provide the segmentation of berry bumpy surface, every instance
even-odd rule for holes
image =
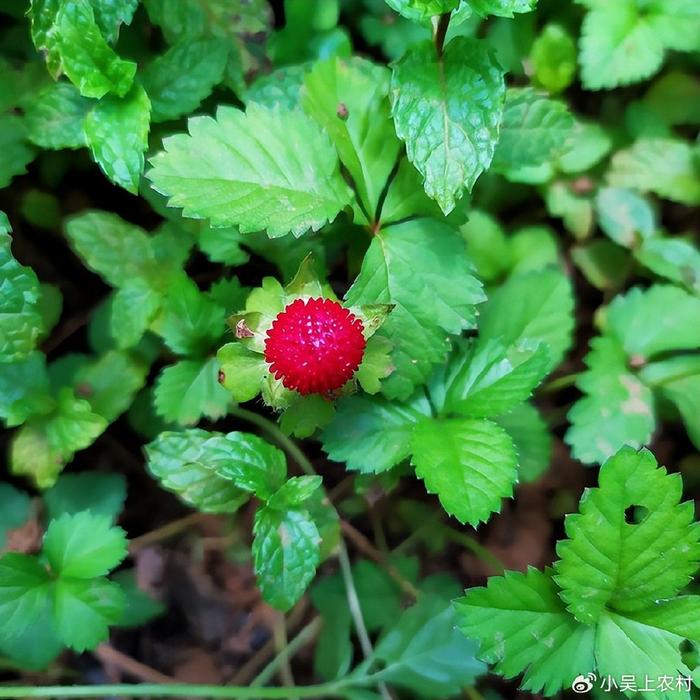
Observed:
[[[298,299],[289,304],[276,317],[267,333],[264,355],[275,378],[282,381],[284,386],[303,395],[318,393],[324,394],[340,388],[350,379],[361,363],[366,345],[363,322],[339,303],[329,299],[313,298],[308,300]]]

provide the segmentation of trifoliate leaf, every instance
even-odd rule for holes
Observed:
[[[598,191],[596,199],[596,207],[599,219],[599,225],[607,236],[616,243],[627,248],[634,248],[640,240],[645,240],[654,234],[656,230],[656,216],[650,203],[642,196],[632,190],[621,188],[608,187]]]
[[[467,637],[480,641],[479,658],[495,665],[494,670],[506,678],[512,678],[524,672],[522,688],[531,692],[543,692],[549,696],[564,687],[570,688],[575,677],[594,670],[594,644],[595,628],[581,625],[569,615],[560,599],[549,569],[543,573],[531,567],[526,573],[507,571],[504,577],[490,577],[487,587],[467,589],[465,596],[455,602],[459,618],[458,625]]]
[[[391,89],[392,111],[397,134],[406,144],[408,158],[423,175],[425,192],[439,204],[445,214],[449,213],[466,190],[470,192],[478,177],[491,163],[497,142],[505,91],[503,73],[485,45],[473,39],[458,37],[446,45],[443,55],[437,58],[433,42],[414,44],[394,67]]]
[[[659,353],[700,347],[700,298],[691,295],[679,288],[669,285],[655,285],[648,289],[633,288],[623,296],[617,296],[607,309],[606,316],[608,330],[618,339],[628,356],[637,356],[637,358],[649,358]]]
[[[513,441],[518,457],[518,477],[520,482],[533,482],[549,469],[552,456],[552,438],[547,425],[542,417],[534,406],[528,403],[522,403],[506,414],[495,420],[508,433]]]
[[[218,382],[219,364],[215,358],[205,358],[198,360],[182,360],[165,368],[156,380],[155,391],[155,405],[157,413],[167,421],[186,426],[196,424],[203,415],[214,420],[225,415],[230,399],[228,392]]]
[[[641,446],[648,443],[655,426],[654,406],[652,391],[629,370],[624,349],[616,339],[608,337],[597,337],[591,343],[591,349],[585,360],[588,369],[578,378],[577,387],[586,395],[571,408],[568,417],[571,424],[564,440],[571,446],[573,457],[590,464],[603,461],[612,455],[623,445]]]
[[[242,233],[266,229],[270,237],[282,236],[291,231],[297,237],[309,229],[316,230],[333,218],[350,202],[350,192],[340,176],[337,155],[318,125],[299,111],[284,112],[250,104],[246,113],[229,107],[219,107],[216,121],[210,117],[196,117],[189,120],[189,134],[180,134],[164,139],[164,151],[152,159],[153,167],[148,174],[156,190],[170,197],[169,205],[183,207],[183,215],[197,218],[209,218],[214,226],[240,226]]]
[[[335,415],[321,435],[322,446],[331,460],[346,463],[349,469],[374,473],[386,471],[408,457],[411,452],[411,437],[416,424],[426,416],[430,416],[430,408],[424,396],[418,396],[407,404],[391,403],[383,399],[371,399],[353,395],[338,402]]]
[[[210,95],[214,87],[221,81],[228,56],[228,43],[221,39],[186,39],[177,43],[156,59],[142,73],[142,82],[152,104],[152,117],[154,122],[165,121],[189,114],[197,108],[204,99]]]
[[[49,149],[80,148],[86,145],[83,123],[93,102],[82,96],[76,87],[69,83],[60,81],[49,85],[33,100],[28,105],[25,115],[28,139],[39,147]]]
[[[56,520],[65,514],[76,515],[89,510],[93,515],[110,517],[113,521],[120,514],[126,497],[126,479],[122,474],[93,472],[82,472],[74,474],[62,474],[53,486],[43,494],[43,501],[46,508],[48,520]]]
[[[200,356],[212,348],[225,332],[225,309],[199,290],[195,283],[187,277],[183,275],[170,285],[163,304],[163,314],[157,325],[157,330],[172,351],[187,356]]]
[[[94,648],[108,638],[108,625],[117,623],[122,616],[125,605],[125,597],[118,584],[102,578],[88,580],[61,578],[54,584],[54,612],[57,630],[65,644],[79,652]]]
[[[306,112],[316,120],[330,137],[343,164],[349,172],[365,210],[369,223],[373,223],[381,195],[398,156],[400,144],[394,133],[390,118],[388,96],[389,73],[386,69],[359,58],[346,60],[335,57],[316,64],[305,77],[302,93],[302,105]]]
[[[657,236],[645,240],[635,252],[635,258],[643,265],[656,274],[673,282],[684,286],[697,294],[700,293],[700,250],[688,241],[680,238],[664,238]]]
[[[447,411],[469,417],[493,417],[502,415],[527,399],[548,372],[550,360],[546,344],[527,342],[508,348],[495,339],[489,339],[484,342],[474,344],[463,357],[457,360],[455,370],[450,373],[444,404]]]
[[[86,116],[84,127],[86,140],[94,159],[108,178],[133,194],[137,194],[140,180],[144,165],[144,153],[148,145],[148,135],[150,127],[151,103],[143,87],[135,85],[130,92],[122,97],[108,96],[100,100]]]
[[[229,480],[218,475],[215,470],[216,464],[207,446],[208,439],[221,435],[198,429],[191,429],[180,432],[161,432],[155,440],[146,446],[147,464],[148,469],[164,488],[176,494],[186,503],[204,512],[217,513],[233,513],[249,498],[249,494],[240,490]]]
[[[533,44],[530,55],[533,68],[533,76],[534,82],[553,94],[563,91],[570,85],[576,75],[576,46],[570,34],[561,26],[557,24],[548,24],[543,29]]]
[[[499,141],[493,159],[493,167],[503,173],[513,169],[538,166],[544,163],[555,161],[565,151],[574,126],[574,120],[564,103],[550,98],[531,88],[510,88],[506,95]]]
[[[0,363],[13,363],[27,359],[38,341],[43,325],[38,306],[40,291],[38,279],[32,269],[21,265],[13,256],[10,248],[12,239],[8,233],[0,231]]]
[[[599,620],[605,608],[625,612],[645,609],[658,600],[675,596],[686,586],[700,562],[700,529],[694,521],[694,508],[691,502],[679,503],[682,496],[682,481],[678,475],[668,475],[665,469],[659,468],[653,455],[644,449],[638,453],[630,448],[624,448],[601,466],[598,488],[591,489],[582,500],[580,514],[567,516],[565,525],[568,538],[557,545],[556,581],[561,590],[560,595],[576,618],[587,625]],[[629,513],[630,509],[640,509],[639,520]]]
[[[108,46],[98,27],[90,0],[73,0],[68,3],[61,3],[55,15],[55,24],[46,35],[50,38],[49,50],[58,54],[61,69],[85,97],[101,98],[109,92],[121,97],[125,95],[131,87],[136,70],[136,63],[123,60]]]
[[[308,511],[292,509],[280,511],[265,505],[256,512],[253,530],[254,534],[253,549],[254,564],[259,586],[266,602],[282,611],[287,611],[297,602],[314,576],[320,560],[320,537],[319,532]]]
[[[479,324],[480,336],[485,339],[499,339],[504,345],[515,346],[525,340],[545,342],[550,352],[550,370],[559,363],[570,346],[574,322],[573,313],[574,300],[570,281],[557,269],[548,269],[513,276],[490,295],[488,302],[482,307]]]
[[[73,515],[65,513],[57,519],[50,522],[44,540],[44,552],[53,571],[63,577],[89,579],[105,575],[119,564],[125,557],[127,553],[125,532],[120,528],[112,526],[109,515],[97,515],[87,509]]]
[[[430,493],[437,494],[444,509],[463,523],[467,522],[473,526],[488,519],[491,513],[500,511],[501,499],[512,496],[514,483],[517,477],[517,455],[511,438],[502,428],[490,421],[461,418],[444,420],[424,420],[417,424],[413,432],[411,447],[413,454],[412,461],[418,477],[424,480],[426,489]]]
[[[636,141],[629,149],[620,151],[613,157],[608,175],[609,182],[614,186],[625,187],[645,192],[652,192],[663,198],[691,206],[700,204],[700,167],[691,144],[676,139],[666,138],[644,138]]]
[[[611,88],[640,81],[654,74],[660,67],[663,60],[664,46],[661,38],[639,11],[636,0],[619,0],[614,3],[596,3],[587,14],[583,22],[579,56],[583,85],[588,89]]]
[[[485,671],[485,666],[475,658],[476,644],[462,635],[455,627],[458,616],[448,601],[433,594],[424,594],[414,606],[402,612],[395,625],[388,630],[377,643],[373,658],[380,660],[384,667],[375,675],[378,679],[406,689],[417,696],[427,698],[446,698],[458,693],[465,684],[471,683]]]
[[[378,333],[391,341],[394,348],[392,356],[395,369],[383,384],[383,390],[389,397],[408,398],[416,385],[425,380],[434,365],[442,360],[449,349],[446,335],[459,333],[475,324],[476,314],[474,306],[485,299],[480,284],[474,276],[460,235],[447,225],[427,220],[415,220],[380,231],[374,238],[366,254],[358,277],[346,296],[347,303],[354,305],[393,303],[394,307]],[[423,261],[419,268],[414,265],[419,258]]]

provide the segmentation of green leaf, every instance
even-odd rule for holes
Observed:
[[[335,413],[335,405],[324,396],[316,395],[295,398],[285,410],[280,420],[280,426],[285,433],[302,439],[312,436],[318,428],[322,428],[329,424]]]
[[[146,280],[136,277],[116,290],[112,298],[110,320],[110,333],[116,343],[117,347],[121,349],[131,348],[139,342],[154,320],[162,304],[163,298],[159,292]]]
[[[50,395],[44,355],[35,351],[24,360],[14,363],[0,363],[0,417],[4,419],[8,427],[21,425],[30,415],[44,413],[52,408],[53,402]]]
[[[72,84],[60,81],[49,85],[34,99],[28,104],[25,115],[28,139],[39,147],[47,149],[80,148],[86,145],[83,124],[92,102],[82,96]]]
[[[424,480],[426,489],[430,493],[437,494],[444,509],[463,523],[467,522],[475,527],[479,522],[486,521],[492,512],[499,512],[502,498],[512,497],[514,483],[517,477],[517,456],[511,437],[501,428],[489,420],[459,419],[442,420],[427,419],[417,424],[413,432],[411,446],[413,454],[412,460],[418,477]]]
[[[203,415],[214,420],[225,415],[230,399],[228,392],[218,382],[219,365],[216,358],[205,358],[200,360],[182,360],[166,367],[157,378],[155,388],[155,405],[157,413],[167,421],[185,426],[197,423]]]
[[[467,253],[474,263],[479,278],[486,281],[492,281],[498,278],[509,269],[511,253],[508,239],[498,220],[486,212],[478,209],[470,209],[468,221],[459,227],[460,232],[467,243]]]
[[[251,400],[260,393],[262,383],[268,372],[267,366],[261,355],[250,350],[237,341],[222,346],[217,353],[217,358],[223,378],[219,375],[223,387],[232,394],[235,401],[241,403]]]
[[[56,34],[57,29],[55,24],[57,12],[61,6],[61,0],[30,0],[30,5],[28,13],[31,23],[31,36],[37,51],[44,55],[49,72],[56,80],[61,72],[61,61]]]
[[[476,644],[462,635],[455,627],[457,616],[450,603],[435,595],[424,594],[417,603],[403,612],[392,629],[384,634],[377,644],[373,657],[383,662],[383,668],[375,675],[377,679],[408,690],[418,697],[446,698],[455,695],[467,684],[471,684],[486,670],[484,665],[475,658]]]
[[[648,443],[655,426],[653,395],[647,386],[629,371],[625,351],[616,339],[604,336],[593,339],[590,352],[585,359],[588,369],[578,379],[577,386],[586,396],[578,400],[567,415],[571,425],[564,438],[571,447],[574,457],[589,464],[603,461],[615,453],[621,446],[626,444],[638,447]]]
[[[125,607],[125,596],[117,584],[102,578],[87,580],[65,578],[57,581],[54,587],[54,613],[58,632],[65,643],[76,651],[80,652],[94,648],[100,643],[108,639],[108,625],[118,623]]]
[[[347,60],[335,57],[316,64],[305,77],[302,93],[302,105],[306,112],[316,120],[330,137],[338,152],[341,161],[348,170],[369,218],[368,223],[372,223],[385,185],[397,159],[400,145],[391,125],[388,97],[389,74],[386,69],[359,58]]]
[[[94,11],[96,21],[99,26],[102,33],[108,42],[114,43],[118,37],[120,28],[122,24],[129,25],[139,4],[139,0],[105,0],[90,0]]]
[[[69,389],[65,388],[60,393],[54,410],[46,416],[35,417],[23,426],[13,438],[10,455],[11,470],[14,474],[29,476],[39,488],[48,488],[54,483],[64,464],[71,460],[75,452],[89,446],[106,428],[108,423],[103,417],[93,412],[89,403],[75,397]]]
[[[129,93],[121,97],[107,96],[100,100],[87,115],[85,119],[85,137],[93,158],[111,181],[123,187],[133,194],[137,194],[140,179],[144,166],[144,153],[148,145],[148,136],[150,125],[151,104],[145,90],[139,85],[135,85]]]
[[[111,524],[111,518],[107,515],[99,515],[87,510],[73,514],[64,513],[57,519],[50,522],[44,538],[44,553],[53,571],[63,577],[89,579],[105,575],[119,564],[127,555],[126,535],[122,529]]]
[[[418,21],[428,19],[432,16],[450,12],[458,7],[460,0],[386,0],[388,5],[403,16],[411,20]]]
[[[574,120],[563,102],[553,100],[531,88],[510,88],[506,95],[499,141],[493,159],[493,167],[501,172],[526,167],[533,167],[556,160],[558,156],[564,153],[574,126]]]
[[[7,483],[0,483],[0,548],[4,549],[6,545],[6,537],[9,531],[19,527],[25,523],[29,517],[30,513],[31,503],[28,495],[24,492],[19,490]]]
[[[286,474],[286,459],[284,453],[261,438],[248,433],[232,432],[222,436],[214,435],[202,446],[208,462],[219,476],[232,482],[242,491],[253,493],[261,500],[267,500],[282,487]]]
[[[497,142],[505,91],[502,72],[484,44],[470,38],[458,37],[447,44],[441,57],[437,58],[433,42],[421,43],[411,47],[400,61],[394,65],[391,88],[392,112],[397,134],[406,144],[408,158],[424,177],[424,188],[429,197],[436,200],[446,215],[451,211],[465,190],[470,191],[481,173],[490,166]]]
[[[197,428],[178,432],[162,431],[155,440],[146,446],[147,467],[152,476],[158,480],[164,488],[176,494],[186,503],[203,512],[218,513],[233,513],[249,498],[249,494],[242,491],[229,480],[220,476],[216,471],[217,464],[211,453],[207,444],[211,437],[220,437],[219,433],[211,433]]]
[[[561,26],[557,24],[547,24],[538,36],[532,46],[530,57],[533,68],[533,78],[534,82],[553,94],[559,93],[566,89],[574,80],[576,73],[576,46],[570,34]]]
[[[650,108],[666,123],[673,126],[683,124],[700,124],[700,81],[695,77],[689,74],[676,71],[670,71],[659,78],[650,88],[644,98],[644,104]]]
[[[3,158],[0,164],[0,188],[6,187],[15,176],[26,172],[26,167],[34,158],[35,152],[26,141],[27,134],[25,121],[13,114],[0,115],[0,147],[3,153]]]
[[[474,344],[463,358],[458,358],[456,371],[451,372],[444,403],[447,411],[470,417],[490,417],[503,415],[530,397],[534,389],[548,373],[550,362],[547,346],[543,344],[525,343],[507,348],[495,340],[489,339],[484,342]]]
[[[89,268],[101,276],[109,284],[116,287],[128,285],[136,278],[147,278],[157,266],[151,238],[139,227],[125,221],[115,214],[98,210],[92,210],[68,219],[66,225],[66,234],[72,247]]]
[[[284,483],[272,494],[267,498],[263,490],[259,495],[260,498],[266,498],[270,507],[280,510],[302,506],[306,507],[306,503],[316,492],[320,487],[322,483],[322,478],[317,475],[305,475],[292,477]]]
[[[694,507],[692,502],[681,503],[682,483],[679,475],[667,475],[665,468],[659,468],[653,455],[644,449],[638,453],[630,448],[623,448],[600,468],[599,487],[588,491],[581,503],[580,514],[567,516],[565,526],[568,539],[557,544],[556,581],[569,611],[581,622],[588,624],[598,621],[606,608],[626,612],[645,609],[659,600],[675,596],[687,585],[700,562],[700,529],[694,521]],[[628,515],[630,508],[641,509],[639,521]]]
[[[33,270],[20,264],[13,256],[11,250],[11,236],[5,232],[0,232],[0,363],[21,361],[29,357],[37,342],[43,325],[38,306],[40,290],[38,280]]]
[[[85,97],[101,98],[109,92],[121,97],[125,95],[131,87],[136,70],[136,64],[119,58],[106,42],[98,27],[90,0],[73,0],[59,4],[55,17],[55,26],[48,32],[51,39],[51,51],[57,51],[62,70]]]
[[[466,636],[480,642],[479,657],[489,663],[495,664],[494,671],[510,679],[524,672],[521,688],[530,692],[551,695],[563,688],[570,688],[575,677],[594,670],[594,628],[580,625],[565,610],[549,570],[542,572],[529,567],[527,573],[506,572],[505,576],[489,578],[487,587],[472,588],[466,591],[466,595],[455,603],[459,617],[458,624]]]
[[[574,125],[571,137],[565,153],[561,155],[557,164],[558,169],[564,173],[577,173],[585,171],[597,164],[610,150],[612,146],[612,139],[606,130],[598,124],[584,122],[577,120]]]
[[[416,424],[424,417],[430,415],[430,409],[425,397],[418,395],[413,401],[404,405],[377,398],[371,399],[360,396],[347,397],[338,402],[335,415],[320,437],[325,451],[331,460],[346,463],[349,469],[374,473],[383,472],[407,458],[411,452],[411,437]]]
[[[587,14],[583,22],[580,49],[581,76],[584,87],[594,90],[615,87],[640,81],[654,74],[660,67],[663,61],[664,47],[662,39],[638,9],[636,0],[619,0],[614,3],[596,3]]]
[[[565,227],[579,240],[586,239],[590,235],[594,221],[592,201],[587,197],[577,195],[572,187],[572,183],[560,180],[556,180],[549,185],[546,192],[545,199],[548,212],[552,217],[560,217],[563,221]]]
[[[76,393],[88,401],[94,412],[104,417],[107,421],[112,422],[128,409],[138,391],[144,386],[149,366],[126,353],[117,351],[110,351],[79,369],[74,378],[74,385]]]
[[[383,390],[389,397],[408,398],[416,385],[425,380],[435,364],[442,361],[449,349],[447,334],[459,334],[463,329],[474,327],[476,318],[475,305],[484,300],[481,285],[473,275],[461,237],[450,226],[433,221],[419,219],[385,229],[375,235],[365,256],[360,273],[345,298],[350,305],[377,304],[394,304],[393,309],[377,334],[392,341],[394,349],[392,357],[395,369],[391,376],[384,381]],[[419,259],[423,261],[418,269],[413,262]]]
[[[656,34],[667,48],[679,51],[697,51],[700,47],[700,9],[694,0],[650,0],[643,8],[646,12],[646,18],[652,30]]]
[[[639,241],[653,236],[656,230],[656,216],[650,203],[643,197],[634,191],[621,188],[608,187],[599,190],[596,199],[596,206],[600,227],[609,238],[620,245],[629,248],[635,247]]]
[[[35,624],[45,615],[51,592],[49,572],[36,557],[15,553],[8,553],[0,557],[0,614],[3,620],[3,638],[12,640],[20,636],[28,626]]]
[[[670,238],[655,237],[645,240],[635,252],[636,260],[656,274],[678,284],[683,285],[696,293],[700,293],[700,251],[691,242],[678,238]]]
[[[495,15],[501,17],[512,18],[515,13],[527,13],[531,11],[536,7],[538,0],[468,0],[468,4],[475,12],[483,17],[490,15]]]
[[[574,323],[573,312],[574,303],[571,282],[557,269],[547,269],[513,276],[490,295],[488,302],[482,307],[479,325],[480,337],[486,339],[499,339],[505,346],[515,346],[525,340],[547,343],[550,353],[550,369],[559,364],[570,345]]]
[[[297,602],[315,575],[316,568],[320,562],[320,534],[308,511],[291,509],[280,511],[265,505],[256,512],[253,529],[254,535],[253,548],[254,566],[258,581],[264,600],[277,609],[287,611]]]
[[[552,437],[546,423],[535,407],[528,403],[522,403],[507,414],[499,417],[496,421],[512,438],[518,457],[518,476],[520,482],[531,482],[536,480],[549,469],[552,457]]]
[[[170,287],[163,303],[163,317],[158,321],[157,329],[167,345],[173,352],[189,356],[201,356],[211,349],[225,332],[225,309],[199,290],[196,284],[189,278],[183,275]]]
[[[65,514],[77,516],[84,512],[90,511],[93,515],[106,517],[115,520],[121,512],[126,496],[126,479],[122,474],[93,472],[83,472],[75,474],[62,474],[53,486],[43,494],[43,501],[46,508],[49,521],[56,520]]]
[[[243,243],[244,236],[236,227],[220,228],[215,228],[207,226],[200,231],[198,241],[200,249],[214,262],[221,262],[231,266],[236,266],[247,262],[249,256],[247,252],[240,247]]]
[[[228,44],[223,39],[201,39],[185,39],[172,46],[162,55],[156,58],[145,70],[142,75],[142,82],[151,101],[154,122],[171,120],[193,112],[221,81],[228,56]]]
[[[298,237],[310,228],[316,231],[350,202],[350,193],[339,173],[337,156],[327,138],[313,121],[298,111],[284,112],[250,104],[246,113],[229,107],[219,107],[216,121],[210,117],[196,117],[189,120],[190,134],[175,135],[164,140],[164,151],[152,158],[153,167],[148,174],[156,190],[170,197],[169,205],[184,207],[183,215],[197,218],[209,218],[214,226],[238,225],[243,233],[265,229],[272,238],[291,232]]]
[[[617,152],[612,160],[608,178],[611,185],[630,188],[645,192],[652,192],[663,198],[691,206],[700,204],[700,169],[693,148],[687,143],[676,139],[666,138],[647,138],[638,140],[628,149]]]
[[[640,358],[649,358],[659,353],[700,347],[700,299],[675,286],[658,284],[646,290],[637,287],[618,297],[608,307],[606,315],[608,329],[620,342],[628,356],[636,356]]]

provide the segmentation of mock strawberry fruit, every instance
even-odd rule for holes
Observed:
[[[281,380],[284,386],[301,394],[326,394],[342,387],[353,375],[361,364],[366,345],[362,321],[339,303],[329,299],[312,298],[307,300],[297,299],[288,305],[276,317],[267,333],[264,349],[264,357],[276,379]]]

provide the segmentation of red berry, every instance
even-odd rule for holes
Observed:
[[[264,355],[276,379],[281,379],[284,386],[303,395],[316,393],[325,394],[341,387],[350,379],[361,363],[366,343],[363,333],[363,322],[339,303],[328,299],[319,298],[306,300],[297,299],[288,305],[276,317],[267,333]]]

